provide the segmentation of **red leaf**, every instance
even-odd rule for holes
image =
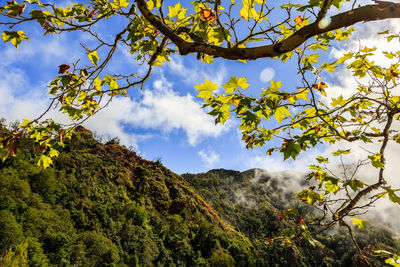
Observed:
[[[281,212],[279,217],[279,221],[282,221],[285,216],[283,212]]]
[[[201,20],[204,21],[210,21],[212,22],[216,20],[216,16],[214,10],[210,9],[201,9],[200,16],[201,14]]]
[[[299,15],[297,16],[296,17],[294,20],[297,24],[303,22],[304,19]]]
[[[17,150],[19,146],[19,142],[16,140],[11,141],[8,145],[8,156],[12,156],[15,155]]]
[[[46,146],[35,146],[35,150],[34,148],[35,153],[40,152],[44,150],[45,150]]]
[[[67,73],[70,68],[70,65],[68,64],[62,64],[58,66],[59,70],[58,73],[61,74]]]

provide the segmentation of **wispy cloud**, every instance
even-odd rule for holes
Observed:
[[[220,87],[226,81],[228,73],[225,67],[222,63],[218,63],[214,65],[209,65],[204,63],[200,63],[200,61],[190,64],[186,64],[182,56],[173,56],[170,62],[166,64],[167,69],[168,73],[175,75],[180,76],[183,82],[191,86],[204,82],[205,78],[206,78],[219,85]]]
[[[124,121],[137,127],[148,129],[157,129],[165,133],[168,133],[174,130],[181,130],[185,132],[190,145],[194,146],[204,137],[216,137],[229,129],[229,127],[215,126],[212,117],[205,112],[200,103],[196,101],[194,97],[190,94],[180,95],[171,88],[172,84],[167,81],[163,78],[153,82],[153,90],[147,89],[143,91],[141,100],[132,102],[130,106],[124,106],[124,110],[132,115],[130,116],[124,116]]]
[[[203,149],[198,152],[198,154],[201,158],[206,168],[210,169],[214,167],[219,162],[220,158],[220,154],[216,153],[213,149],[209,148],[205,149]]]

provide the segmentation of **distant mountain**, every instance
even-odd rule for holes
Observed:
[[[215,169],[204,173],[182,175],[196,190],[217,212],[221,217],[247,236],[254,245],[259,265],[266,266],[359,266],[367,265],[357,257],[357,251],[347,232],[343,229],[317,236],[320,243],[318,247],[314,247],[307,243],[301,242],[283,248],[280,244],[266,244],[265,239],[280,236],[284,230],[285,226],[279,219],[280,211],[290,208],[297,208],[305,218],[313,214],[313,211],[294,197],[296,191],[305,186],[302,173],[287,171],[271,173],[261,169],[253,169],[243,172],[221,169]],[[400,241],[396,240],[392,232],[380,225],[369,223],[365,233],[355,229],[356,238],[360,246],[376,260],[372,260],[373,266],[384,266],[381,260],[376,258],[372,250],[382,248],[395,252],[400,250]]]
[[[112,140],[104,144],[96,140],[90,131],[80,127],[75,135],[66,144],[53,166],[43,169],[36,165],[37,160],[32,142],[23,136],[16,158],[12,157],[0,164],[0,266],[341,266],[354,264],[354,248],[345,233],[337,234],[333,237],[320,237],[321,243],[314,247],[301,240],[284,247],[277,243],[267,244],[266,239],[282,234],[283,226],[278,219],[280,210],[297,203],[281,181],[293,181],[294,173],[283,174],[287,179],[279,179],[257,169],[241,172],[225,170],[213,170],[203,174],[187,174],[180,176],[165,168],[161,163],[146,160]],[[390,232],[377,231],[358,235],[366,240],[362,245],[376,246],[379,239],[387,250],[399,249],[399,244],[391,236]],[[7,134],[7,129],[0,127],[0,135]]]

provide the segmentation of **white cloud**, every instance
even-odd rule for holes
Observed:
[[[72,43],[65,35],[51,35],[43,37],[34,35],[30,36],[31,41],[26,41],[22,42],[18,49],[11,45],[7,45],[2,52],[2,53],[7,60],[0,61],[0,66],[6,66],[16,62],[23,64],[24,62],[31,61],[35,56],[35,60],[39,60],[40,62],[39,66],[49,65],[54,64],[54,73],[56,73],[58,64],[71,63],[75,61],[83,55],[82,50],[83,50],[78,44],[79,39]]]
[[[199,61],[195,62],[195,64],[190,66],[186,66],[184,62],[183,57],[179,56],[172,56],[171,61],[166,64],[168,68],[168,72],[175,75],[181,76],[183,82],[192,86],[204,82],[206,78],[221,87],[224,82],[226,82],[226,78],[228,74],[226,69],[223,64],[216,65],[218,64],[210,65],[206,64]]]
[[[260,81],[264,82],[265,83],[269,82],[275,75],[275,72],[273,68],[269,67],[268,67],[264,69],[263,69],[260,74],[259,77]]]
[[[201,158],[205,166],[209,169],[213,168],[218,163],[220,159],[220,155],[210,148],[206,148],[208,149],[204,149],[198,152],[198,154]]]
[[[130,106],[123,105],[125,111],[132,116],[124,116],[124,122],[128,123],[137,127],[148,129],[158,129],[165,133],[168,133],[174,130],[183,130],[186,134],[189,144],[193,146],[197,144],[202,138],[211,136],[216,137],[220,135],[224,131],[228,130],[229,126],[222,127],[221,125],[215,126],[213,119],[210,115],[206,114],[200,103],[196,102],[193,96],[189,94],[183,95],[179,95],[168,86],[172,85],[163,79],[155,81],[153,86],[155,90],[145,89],[142,94],[143,98],[140,101],[132,102]]]
[[[116,136],[120,138],[122,144],[136,146],[138,141],[149,136],[128,133],[123,126],[131,126],[135,129],[152,129],[165,134],[179,129],[186,134],[188,143],[194,147],[202,138],[211,137],[217,137],[230,127],[215,126],[213,119],[190,94],[180,95],[171,89],[172,84],[166,81],[163,77],[153,83],[153,90],[145,89],[138,99],[124,98],[115,98],[106,109],[101,111],[84,123],[84,126],[109,138]],[[45,110],[49,103],[46,86],[44,82],[39,87],[31,88],[27,79],[27,75],[24,70],[13,68],[7,69],[0,66],[0,107],[1,115],[9,120],[15,120],[25,118],[32,119],[38,116]],[[68,117],[53,110],[45,116],[53,118],[58,122],[69,123]]]

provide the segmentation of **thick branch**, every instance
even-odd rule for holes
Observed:
[[[361,191],[357,193],[357,194],[344,208],[340,208],[333,216],[333,220],[336,221],[340,220],[341,219],[349,213],[356,205],[361,199],[363,197],[368,194],[374,190],[379,188],[382,184],[383,183],[379,182],[378,183],[371,185],[367,187]]]
[[[287,38],[274,44],[256,47],[242,48],[233,47],[233,48],[222,47],[196,42],[190,42],[183,39],[175,32],[161,21],[158,17],[150,12],[148,8],[145,0],[135,0],[138,8],[144,17],[164,35],[166,36],[178,47],[180,54],[185,55],[191,53],[197,52],[233,60],[243,59],[247,60],[268,57],[275,57],[287,52],[291,51],[302,44],[309,38],[319,34],[353,25],[359,22],[364,22],[376,20],[381,20],[391,18],[400,18],[400,4],[392,3],[384,5],[380,4],[367,5],[345,12],[336,15],[331,18],[331,23],[325,28],[321,29],[318,25],[318,20],[313,23],[302,28]]]

